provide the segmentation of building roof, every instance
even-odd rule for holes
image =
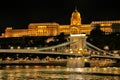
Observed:
[[[111,21],[92,21],[91,24],[98,24],[111,23],[120,23],[120,20],[113,20]]]
[[[75,10],[72,14],[72,17],[79,18],[81,18],[80,11],[79,13],[76,7]]]
[[[58,23],[52,22],[50,23],[30,23],[29,26],[32,25],[60,25]]]

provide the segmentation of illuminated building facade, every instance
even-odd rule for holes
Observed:
[[[117,26],[120,26],[119,23],[120,25],[120,21],[94,21],[90,23],[92,24],[82,24],[81,20],[82,22],[81,16],[77,9],[75,9],[75,12],[74,10],[71,16],[70,25],[61,25],[57,23],[31,23],[28,25],[28,29],[12,29],[12,27],[7,27],[5,31],[5,33],[2,33],[2,37],[15,37],[30,36],[54,36],[58,35],[63,32],[66,34],[77,34],[84,33],[89,34],[95,24],[100,24],[101,28],[102,31],[103,29],[103,31],[108,33],[113,32],[119,31],[120,33],[120,29],[118,29],[119,27]]]

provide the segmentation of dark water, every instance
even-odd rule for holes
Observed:
[[[6,66],[0,70],[0,80],[120,80],[120,68],[112,67],[114,68],[95,68],[97,67],[93,68],[69,68],[57,66]]]

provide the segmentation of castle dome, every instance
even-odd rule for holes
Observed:
[[[81,18],[80,11],[79,13],[77,9],[74,9],[76,10],[72,12],[71,19],[71,25],[81,25]]]
[[[80,19],[81,17],[81,16],[77,9],[75,9],[75,10],[72,14],[73,19],[74,18],[76,18]]]

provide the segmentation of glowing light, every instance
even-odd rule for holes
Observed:
[[[36,26],[39,28],[46,28],[48,26]]]
[[[78,49],[81,51],[82,49],[83,48]]]
[[[37,48],[38,47],[34,47],[35,51]]]
[[[70,57],[71,60],[74,58]]]
[[[27,47],[27,50],[30,50],[30,47]]]
[[[46,43],[51,43],[49,42],[55,41],[53,37],[52,38],[48,38],[46,41]]]
[[[87,62],[89,60],[85,58],[84,61]]]
[[[28,69],[29,69],[30,66],[26,65],[25,68]]]
[[[70,53],[73,53],[73,51],[70,51]]]
[[[81,53],[79,50],[78,53]]]
[[[100,26],[111,26],[113,24],[107,23],[105,24],[100,24]]]
[[[18,46],[17,49],[20,49],[20,46]]]
[[[105,45],[107,46],[104,46],[105,51],[106,50],[109,50],[109,46]]]
[[[14,49],[15,48],[11,46],[10,49]]]
[[[85,36],[87,35],[85,34],[72,34],[69,36],[74,37]]]

